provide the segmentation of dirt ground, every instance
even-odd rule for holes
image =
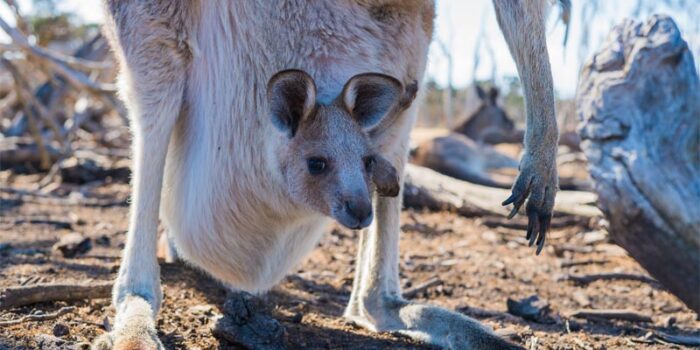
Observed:
[[[534,249],[527,247],[523,230],[493,226],[487,218],[464,218],[448,212],[429,213],[407,209],[402,214],[401,265],[401,282],[406,290],[431,279],[438,281],[412,298],[417,301],[434,303],[478,319],[517,343],[532,349],[660,349],[681,348],[663,340],[659,335],[700,335],[698,316],[658,285],[630,280],[599,281],[584,285],[561,280],[561,276],[609,272],[646,274],[623,250],[610,243],[597,222],[572,221],[554,229],[542,256],[535,256]],[[3,171],[0,182],[0,288],[33,283],[107,281],[115,278],[127,227],[127,201],[129,186],[124,183],[96,182],[80,186],[63,185],[52,188],[49,197],[17,194],[17,189],[29,188],[42,177],[35,175],[15,175]],[[309,257],[272,291],[263,297],[275,318],[283,324],[289,349],[424,349],[431,348],[392,334],[374,334],[341,320],[341,316],[351,290],[357,238],[357,232],[333,227]],[[238,349],[235,345],[213,337],[211,330],[226,298],[226,292],[216,281],[181,263],[171,264],[161,263],[164,297],[163,306],[158,318],[159,335],[167,349]],[[76,306],[75,310],[56,319],[0,327],[0,349],[38,349],[42,334],[58,334],[65,342],[62,347],[80,347],[105,331],[105,316],[111,320],[115,313],[108,298],[69,303],[61,302],[36,304],[0,312],[0,322],[32,314],[50,313],[68,305]],[[591,320],[569,317],[576,309],[629,309],[651,316],[654,322]],[[507,299],[519,300],[535,295],[549,303],[550,313],[544,320],[530,321],[507,313]],[[92,249],[74,258],[65,258],[51,249],[58,238],[76,231],[92,239]]]

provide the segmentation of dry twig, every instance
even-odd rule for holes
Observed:
[[[597,273],[599,274],[575,275],[566,275],[559,278],[558,277],[558,281],[572,281],[576,283],[583,284],[589,284],[596,281],[603,280],[628,280],[637,281],[650,284],[656,285],[660,285],[660,283],[654,279],[650,277],[643,275],[627,273]]]
[[[5,321],[0,321],[0,327],[9,326],[31,321],[42,321],[55,319],[65,314],[72,312],[76,309],[74,306],[67,306],[61,308],[57,311],[52,313],[45,314],[31,315],[26,315],[18,319],[11,320]]]
[[[652,318],[650,316],[631,310],[598,309],[580,309],[571,314],[571,317],[590,319],[596,320],[597,319],[603,319],[610,320],[614,319],[619,320],[623,320],[635,322],[652,322]]]
[[[413,298],[422,292],[428,289],[443,283],[439,278],[434,277],[414,287],[410,288],[406,290],[402,293],[404,298],[409,299]]]
[[[565,268],[576,266],[586,265],[597,264],[605,264],[609,262],[608,260],[604,259],[585,259],[583,260],[573,260],[561,261],[559,264],[560,267]]]

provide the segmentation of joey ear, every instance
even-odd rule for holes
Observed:
[[[376,187],[376,190],[379,196],[386,197],[396,197],[400,191],[399,178],[398,173],[391,163],[381,156],[378,155],[374,156],[375,162],[371,172],[371,178]]]
[[[387,75],[376,73],[364,73],[352,77],[346,84],[342,92],[343,103],[352,116],[363,128],[368,129],[378,124],[394,107],[403,93],[403,85],[396,79]]]
[[[308,117],[313,112],[316,101],[316,87],[312,77],[305,72],[300,70],[291,69],[281,71],[272,76],[269,81],[267,87],[267,98],[273,125],[279,130],[287,133],[290,138],[295,135],[301,121]]]

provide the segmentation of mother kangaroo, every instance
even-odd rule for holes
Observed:
[[[94,342],[97,349],[162,349],[154,323],[162,298],[156,250],[159,216],[169,231],[169,237],[180,256],[235,289],[262,292],[272,287],[316,245],[331,216],[350,228],[361,228],[352,293],[344,317],[375,332],[394,331],[449,349],[517,349],[474,320],[439,307],[407,301],[401,297],[398,273],[400,197],[372,196],[366,170],[372,165],[370,150],[391,164],[401,180],[408,153],[409,133],[416,117],[416,105],[394,108],[405,85],[422,80],[434,24],[434,0],[272,0],[268,1],[186,0],[104,0],[107,21],[104,30],[120,63],[119,90],[128,108],[133,136],[133,189],[128,232],[121,267],[112,293],[117,315],[113,331]],[[497,18],[523,81],[527,112],[525,151],[511,196],[503,204],[514,204],[513,215],[527,200],[528,236],[541,249],[550,220],[557,184],[555,161],[557,136],[551,74],[544,32],[546,0],[494,0]],[[291,69],[291,75],[270,80],[277,72]],[[320,138],[320,144],[304,138]],[[353,139],[347,135],[367,135]]]

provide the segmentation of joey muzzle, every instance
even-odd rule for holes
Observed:
[[[370,193],[362,191],[351,195],[347,195],[343,196],[343,207],[339,215],[334,215],[339,222],[345,226],[352,229],[360,229],[369,226],[373,218],[372,198]],[[369,176],[378,195],[384,197],[396,197],[400,191],[399,178],[398,173],[389,161],[379,155],[375,155],[373,164],[369,170]]]
[[[348,197],[344,200],[343,213],[337,217],[340,223],[351,229],[360,229],[369,226],[373,218],[373,212],[371,198],[367,196],[356,195]]]

